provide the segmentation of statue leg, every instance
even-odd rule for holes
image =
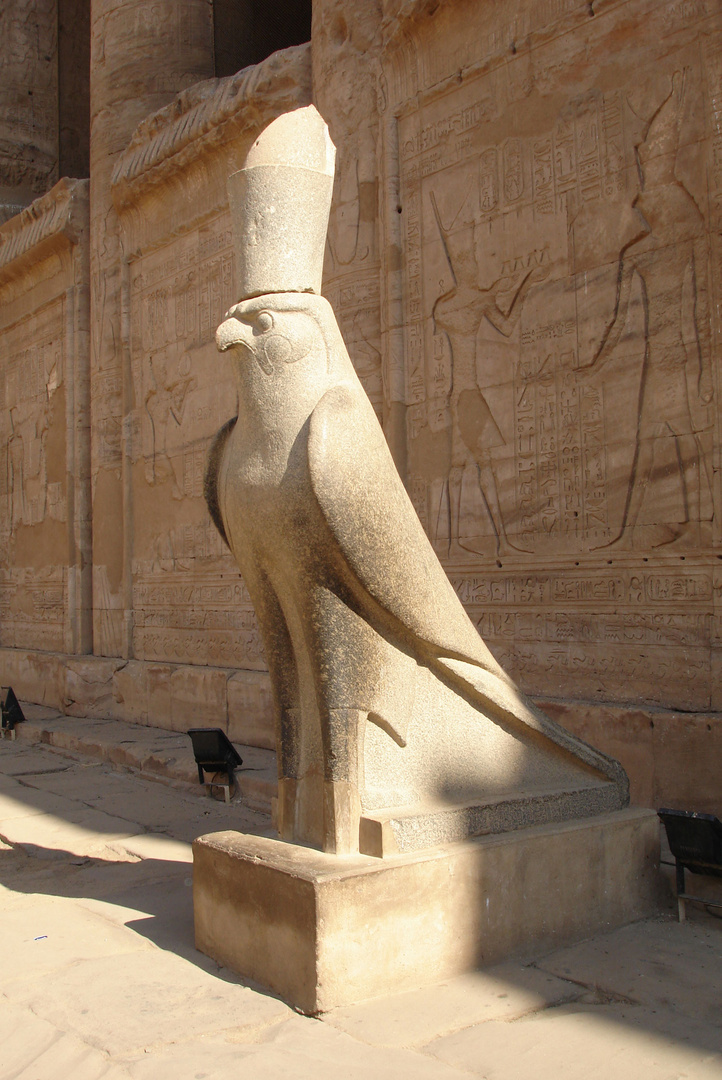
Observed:
[[[294,840],[296,794],[299,772],[300,726],[301,720],[300,693],[296,660],[286,621],[276,594],[267,579],[259,574],[251,581],[246,576],[246,581],[259,622],[270,674],[275,716],[278,780],[277,825],[279,836],[283,839]]]
[[[362,754],[362,740],[368,713],[363,710],[348,708],[335,708],[328,711],[324,733],[324,767],[323,850],[339,854],[353,854],[359,851],[359,822],[361,810],[359,787],[359,771]]]
[[[313,657],[313,678],[320,725],[323,783],[322,832],[321,844],[325,851],[343,854],[358,852],[363,760],[363,741],[367,719],[383,679],[381,655],[382,646],[375,631],[354,608],[354,600],[340,583],[316,588],[304,622],[308,656]]]

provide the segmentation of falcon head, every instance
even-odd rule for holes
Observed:
[[[272,377],[287,365],[294,364],[316,351],[327,365],[330,352],[330,335],[333,329],[338,333],[331,308],[323,297],[308,293],[277,293],[268,294],[243,301],[228,311],[216,334],[216,340],[219,351],[240,349],[242,354],[236,357],[237,363],[255,362],[266,376]]]

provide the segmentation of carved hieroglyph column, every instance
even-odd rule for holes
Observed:
[[[380,41],[381,5],[373,0],[352,10],[344,0],[315,0],[313,8],[313,78],[314,100],[329,126],[337,151],[337,167],[324,270],[324,294],[334,306],[354,366],[384,428],[400,475],[405,476],[405,420],[402,406],[388,376],[388,358],[383,356],[380,282],[382,278],[382,255],[379,243],[380,211],[379,171],[377,149],[383,95],[379,91],[380,69],[377,56]]]
[[[116,215],[111,201],[111,175],[114,164],[140,120],[168,103],[182,89],[214,74],[212,0],[91,0],[91,328],[94,615],[94,653],[129,656],[132,652],[129,543],[131,508],[124,496],[129,463],[124,463],[124,418],[131,412],[130,373],[123,354],[121,329],[123,260]]]
[[[0,5],[0,223],[17,213],[54,184],[57,180],[58,146],[57,0],[4,0]]]

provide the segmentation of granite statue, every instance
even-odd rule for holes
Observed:
[[[320,295],[323,253],[333,178],[334,149],[323,122],[313,106],[282,115],[263,131],[228,184],[237,237],[239,300],[217,330],[217,347],[230,358],[238,389],[238,413],[213,440],[206,476],[206,496],[211,515],[237,561],[259,618],[272,682],[276,714],[279,779],[277,822],[280,836],[341,854],[362,851],[379,854],[418,846],[421,833],[436,842],[470,834],[615,809],[626,801],[626,778],[619,766],[555,725],[526,698],[497,663],[464,610],[425,533],[396,470],[377,418],[351,363],[329,303]],[[397,826],[395,839],[373,846],[372,833]]]

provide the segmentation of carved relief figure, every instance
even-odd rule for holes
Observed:
[[[153,384],[146,395],[145,407],[150,420],[152,436],[152,456],[146,472],[146,478],[149,484],[154,485],[170,478],[172,482],[172,497],[181,500],[184,496],[184,483],[182,461],[177,461],[177,455],[169,453],[169,434],[181,426],[187,393],[195,384],[196,380],[191,377],[182,378],[172,382],[168,379],[166,363],[162,355],[154,355],[149,362]]]
[[[675,174],[685,76],[680,70],[673,75],[671,91],[653,115],[644,141],[637,148],[642,188],[634,203],[643,231],[621,250],[615,311],[590,366],[604,363],[614,351],[626,327],[635,275],[641,284],[644,313],[644,354],[633,465],[619,533],[610,543],[630,547],[646,493],[655,494],[655,454],[662,452],[663,440],[673,440],[674,454],[682,492],[683,514],[681,522],[660,523],[652,547],[680,541],[698,543],[703,498],[708,492],[704,460],[692,421],[688,385],[688,368],[694,369],[697,396],[703,405],[713,399],[704,218],[689,191]]]
[[[330,272],[335,273],[344,268],[374,261],[376,257],[377,197],[378,185],[376,171],[377,108],[375,82],[371,72],[369,22],[373,25],[374,19],[371,12],[354,11],[353,19],[347,20],[339,13],[328,30],[329,40],[333,50],[334,64],[323,84],[331,86],[334,111],[340,129],[351,134],[340,149],[335,180],[335,211],[327,240]]]
[[[47,409],[39,408],[37,400],[25,400],[10,407],[11,434],[8,443],[8,467],[9,517],[12,533],[21,524],[31,525],[40,523],[44,520],[46,511],[47,487],[45,440],[48,424]]]
[[[509,337],[519,320],[524,299],[532,285],[546,278],[549,271],[542,258],[532,256],[526,272],[518,284],[506,312],[496,298],[509,289],[509,281],[499,277],[490,287],[482,288],[476,252],[475,229],[467,230],[453,236],[443,228],[433,192],[432,204],[455,285],[435,301],[432,314],[435,332],[439,330],[447,334],[452,356],[452,387],[450,401],[452,420],[452,440],[451,463],[447,486],[450,529],[449,557],[463,554],[468,550],[460,537],[461,496],[464,471],[470,466],[475,467],[482,496],[494,528],[498,555],[509,549],[517,549],[507,536],[494,472],[492,452],[505,441],[477,380],[477,336],[484,318],[504,337]]]

